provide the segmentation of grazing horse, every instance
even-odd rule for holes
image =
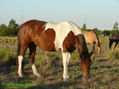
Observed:
[[[33,74],[39,77],[40,76],[38,73],[34,63],[35,59],[34,58],[36,51],[36,46],[37,46],[41,49],[45,51],[49,51],[52,52],[57,50],[61,50],[62,54],[63,62],[63,69],[64,67],[63,74],[63,79],[66,80],[69,78],[68,73],[68,66],[70,57],[72,52],[77,48],[78,52],[80,55],[81,61],[80,66],[82,70],[84,78],[84,79],[88,79],[89,75],[90,68],[91,62],[90,56],[92,53],[92,52],[89,54],[85,40],[84,36],[83,36],[82,32],[78,26],[72,22],[68,21],[58,22],[60,23],[54,23],[42,21],[35,20],[31,20],[22,24],[18,32],[18,44],[19,42],[18,51],[18,56],[16,61],[17,71],[18,75],[21,77],[23,76],[22,71],[22,63],[27,47],[30,49],[29,58],[31,62],[32,66]]]
[[[95,31],[91,31],[87,32],[88,31],[82,31],[87,44],[89,43],[90,44],[93,46],[93,51],[95,51],[95,43],[96,43],[98,51],[98,55],[99,54],[101,53],[101,49],[100,42],[98,36]]]
[[[114,50],[119,42],[119,34],[110,34],[109,37],[109,47],[111,50],[111,47],[114,41],[116,43],[114,47]]]

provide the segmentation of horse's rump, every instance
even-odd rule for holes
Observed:
[[[101,48],[99,38],[95,31],[82,31],[84,35],[86,42],[87,43],[91,44],[93,47],[93,51],[94,49],[94,45],[96,42],[96,44],[98,48],[98,55],[101,51]]]

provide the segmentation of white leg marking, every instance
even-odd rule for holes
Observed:
[[[33,74],[39,77],[41,76],[39,75],[35,66],[35,64],[32,65]]]
[[[70,57],[70,53],[62,53],[63,61],[63,65],[64,69],[63,74],[63,79],[65,80],[69,79],[68,72],[68,66]]]
[[[23,56],[18,56],[18,74],[21,78],[23,76],[22,73],[22,66]]]

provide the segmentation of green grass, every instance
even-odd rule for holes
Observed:
[[[18,75],[16,75],[15,69],[16,69],[15,65],[11,64],[11,63],[15,62],[17,46],[17,39],[16,37],[12,38],[6,37],[0,37],[0,64],[5,63],[9,63],[9,65],[8,66],[4,65],[0,66],[0,82],[3,83],[19,83],[23,84],[28,83],[34,84],[36,85],[32,87],[30,86],[26,86],[22,87],[18,86],[5,86],[3,87],[0,85],[3,89],[39,89],[37,88],[42,89],[119,89],[119,47],[118,45],[114,52],[114,50],[110,50],[108,46],[108,37],[100,37],[102,52],[101,54],[97,55],[98,54],[93,54],[92,59],[92,63],[90,73],[90,77],[87,84],[82,79],[82,72],[80,68],[80,64],[79,55],[77,52],[77,50],[73,53],[70,60],[69,71],[70,80],[66,82],[64,82],[62,78],[63,70],[62,59],[61,52],[45,52],[39,49],[37,49],[37,52],[35,58],[36,58],[35,63],[39,73],[40,73],[42,77],[40,78],[38,78],[32,75],[31,65],[28,59],[28,49],[24,61],[25,66],[24,67],[24,77],[22,78],[18,77]],[[89,50],[91,50],[91,46],[88,46]],[[97,48],[96,51],[97,53]]]
[[[16,54],[15,52],[14,54],[10,48],[6,46],[6,47],[0,49],[0,62],[6,64],[6,63],[11,64],[15,64]]]

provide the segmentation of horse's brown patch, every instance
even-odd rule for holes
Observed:
[[[55,37],[55,31],[52,29],[50,28],[46,30],[41,34],[37,34],[41,36],[38,36],[39,39],[36,41],[35,42],[38,46],[40,48],[47,51],[55,51],[55,43],[54,45]],[[35,37],[36,39],[38,38],[36,37]]]
[[[71,31],[70,31],[66,38],[64,40],[62,46],[63,44],[63,51],[64,53],[68,51],[69,52],[73,52],[74,51],[76,47],[75,46],[75,37],[73,32]]]

